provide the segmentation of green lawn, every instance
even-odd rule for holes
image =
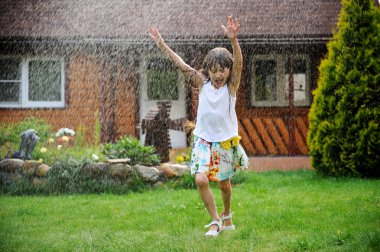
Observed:
[[[218,238],[205,238],[203,226],[210,221],[196,190],[177,190],[162,188],[142,193],[132,193],[124,195],[103,194],[99,195],[31,196],[0,196],[0,251],[380,251],[380,188],[378,180],[320,178],[311,171],[298,171],[294,172],[272,172],[258,173],[250,172],[245,183],[235,186],[233,190],[233,208],[236,230],[222,233]],[[217,188],[213,187],[218,205],[221,209],[221,199]]]

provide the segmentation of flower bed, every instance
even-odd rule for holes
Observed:
[[[73,130],[68,128],[61,128],[56,133],[52,133],[49,126],[40,120],[27,120],[11,127],[7,125],[6,132],[0,125],[0,131],[5,132],[0,138],[0,142],[5,142],[9,152],[0,159],[0,183],[1,191],[21,194],[31,192],[65,193],[69,192],[98,192],[118,188],[132,188],[147,185],[158,185],[164,181],[187,174],[190,176],[186,165],[168,164],[160,164],[160,159],[153,147],[141,145],[140,140],[129,136],[122,137],[114,143],[107,143],[95,146],[85,142],[85,128],[79,129],[77,133]],[[31,154],[33,160],[21,160],[16,149],[20,143],[14,131],[22,132],[28,128],[36,129],[40,139]],[[174,160],[181,161],[187,161],[187,156],[182,153]]]

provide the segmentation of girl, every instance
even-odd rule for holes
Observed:
[[[227,27],[221,26],[226,37],[230,40],[233,51],[233,56],[226,48],[214,48],[205,57],[202,71],[197,71],[187,64],[174,52],[167,46],[156,27],[149,27],[149,34],[159,48],[171,59],[175,66],[179,68],[187,78],[191,78],[196,83],[200,90],[196,125],[194,132],[194,140],[190,166],[192,175],[195,175],[195,180],[200,195],[212,219],[211,223],[205,226],[209,229],[205,236],[217,236],[223,230],[234,230],[235,227],[232,222],[232,214],[230,206],[232,189],[230,181],[236,168],[246,168],[249,160],[239,142],[237,118],[235,108],[237,91],[240,83],[243,59],[237,36],[239,25],[238,19],[227,16]],[[218,216],[213,194],[209,186],[209,180],[218,182],[224,206],[224,210]]]

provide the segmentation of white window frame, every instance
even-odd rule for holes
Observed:
[[[284,54],[273,54],[254,55],[251,60],[251,76],[250,80],[251,90],[251,105],[259,107],[285,107],[289,105],[289,100],[286,98],[288,86],[287,88],[288,81],[286,78],[286,72],[285,68],[286,62],[288,55]],[[255,66],[256,68],[256,62],[262,60],[272,60],[276,62],[276,83],[277,101],[257,101],[255,95],[256,85],[255,81],[256,77]],[[310,106],[311,101],[310,88],[311,83],[310,72],[310,60],[308,54],[296,54],[291,56],[294,60],[301,59],[306,61],[306,73],[305,101],[294,101],[294,106]]]
[[[20,96],[18,102],[0,102],[0,108],[61,108],[65,107],[65,76],[64,57],[57,58],[59,57],[1,57],[4,58],[16,58],[21,59],[20,67],[21,67],[21,81],[15,80],[10,81],[6,80],[0,80],[0,86],[2,82],[20,82]],[[61,68],[61,97],[60,101],[30,101],[28,97],[29,91],[29,61],[59,61]]]

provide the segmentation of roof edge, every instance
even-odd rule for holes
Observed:
[[[69,37],[59,37],[55,38],[49,37],[18,37],[0,36],[0,44],[45,44],[68,45],[137,45],[152,44],[151,38],[146,37],[124,38],[111,38],[107,37],[101,38],[102,37],[97,38]],[[239,42],[242,44],[323,44],[327,42],[332,38],[332,34],[327,34],[323,35],[313,36],[307,35],[285,36],[272,35],[265,36],[247,37],[239,36]],[[223,37],[168,37],[164,40],[170,44],[188,45],[197,44],[197,45],[202,44],[228,43],[227,39]]]

